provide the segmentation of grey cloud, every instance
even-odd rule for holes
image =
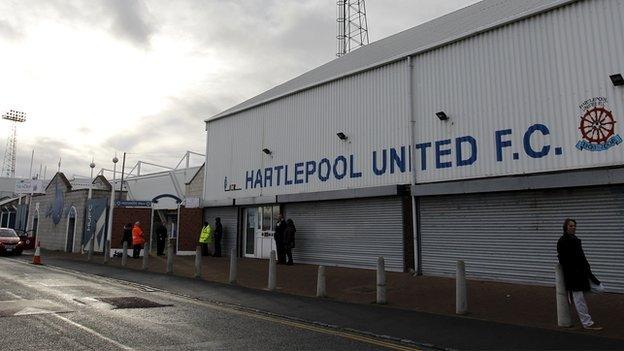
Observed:
[[[22,35],[21,31],[20,31],[12,25],[6,21],[0,20],[0,38],[4,37],[5,38],[10,40],[14,40],[19,39]]]
[[[119,37],[124,38],[137,45],[142,46],[149,46],[151,38],[155,31],[155,25],[152,17],[147,7],[142,1],[136,0],[108,0],[103,3],[109,10],[112,16],[111,28]]]

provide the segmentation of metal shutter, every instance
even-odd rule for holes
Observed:
[[[216,217],[220,217],[224,231],[224,235],[222,241],[222,251],[223,255],[229,256],[231,247],[236,249],[238,228],[238,208],[234,207],[217,207],[213,208],[204,208],[204,220],[214,226],[215,220]]]
[[[387,270],[403,271],[403,242],[402,203],[399,197],[379,198],[344,200],[285,204],[285,217],[293,220],[297,229],[296,238],[296,248],[292,251],[295,261],[307,263],[349,267],[368,268],[375,268],[378,256],[384,256]]]
[[[562,222],[568,217],[577,220],[577,236],[582,240],[584,249],[593,271],[605,284],[610,291],[624,292],[624,187],[614,186],[540,191],[532,191],[429,197],[421,198],[421,215],[422,267],[424,274],[448,276],[453,275],[457,260],[465,260],[468,276],[518,282],[553,284],[554,280],[554,268],[557,262],[556,243],[562,233]]]

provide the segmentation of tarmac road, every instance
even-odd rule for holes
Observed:
[[[18,259],[0,258],[0,350],[106,350],[125,349],[174,350],[398,350],[422,349],[373,337],[286,319],[277,316],[216,303],[197,300],[160,290],[81,272],[77,272],[46,266],[35,266]]]

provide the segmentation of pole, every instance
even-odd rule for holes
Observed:
[[[167,260],[166,273],[168,274],[172,274],[173,272],[173,266],[174,246],[174,238],[173,240],[172,238],[168,240],[167,255]]]
[[[269,266],[268,279],[268,289],[272,291],[276,290],[276,254],[275,250],[272,250],[270,254]]]
[[[121,200],[122,197],[123,187],[124,176],[125,170],[126,152],[124,152],[123,155],[122,163],[121,180],[119,192],[119,199]]]
[[[376,300],[377,304],[387,304],[386,291],[386,282],[385,265],[385,261],[383,257],[378,257],[377,268],[377,298]]]
[[[456,314],[462,315],[467,313],[467,291],[466,280],[465,265],[464,261],[459,260],[461,261],[457,261],[456,276]]]
[[[34,149],[33,149],[31,154],[30,167],[29,174],[29,178],[32,179],[32,171],[34,155]]]
[[[199,246],[196,246],[195,267],[195,278],[201,278],[202,258],[202,253],[201,246],[197,245]]]
[[[122,255],[122,259],[121,263],[122,267],[125,267],[127,265],[127,261],[128,255],[127,256],[128,245],[128,241],[124,240],[123,243],[122,249],[123,249]]]
[[[236,250],[237,249],[233,248],[230,251],[230,262],[229,283],[231,284],[236,284],[237,278],[237,263]]]
[[[317,289],[316,296],[319,297],[325,297],[327,296],[326,289],[325,266],[319,266],[318,268],[317,281]]]
[[[111,185],[110,208],[108,221],[108,225],[107,232],[105,240],[104,257],[104,263],[107,263],[110,255],[109,249],[110,245],[110,240],[112,237],[112,229],[114,209],[115,188],[116,170],[116,165],[119,159],[115,156],[112,160],[114,164],[113,175],[113,181]]]
[[[90,238],[89,248],[87,260],[91,261],[94,253],[95,245],[95,235],[96,229],[91,226],[92,230],[92,232]],[[90,180],[88,194],[88,200],[92,200],[92,195],[93,175],[93,171],[96,165],[95,164],[93,159],[92,157],[92,161],[89,166],[91,170],[90,173]],[[90,205],[91,204],[87,205],[88,210],[90,209]],[[90,222],[92,220],[91,216],[90,218]],[[94,223],[90,223],[91,225]]]

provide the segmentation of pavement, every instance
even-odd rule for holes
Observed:
[[[468,303],[469,315],[454,316],[454,279],[434,277],[415,277],[406,273],[388,272],[388,305],[380,306],[375,304],[375,272],[370,270],[330,267],[326,268],[328,297],[323,299],[314,298],[317,267],[312,265],[277,266],[277,292],[266,292],[268,264],[266,260],[238,259],[238,286],[227,285],[229,258],[203,257],[202,279],[194,279],[194,257],[174,257],[174,275],[165,274],[165,257],[151,257],[149,273],[141,270],[141,260],[129,259],[127,268],[121,267],[119,257],[103,266],[101,256],[96,256],[91,263],[86,262],[86,255],[55,252],[43,252],[43,259],[46,264],[146,285],[199,299],[238,306],[298,320],[400,340],[409,340],[418,345],[448,349],[570,349],[580,350],[607,349],[624,350],[624,296],[620,294],[608,294],[589,296],[588,303],[594,319],[606,328],[599,332],[588,332],[579,327],[562,329],[556,327],[555,294],[552,287],[469,280]]]

